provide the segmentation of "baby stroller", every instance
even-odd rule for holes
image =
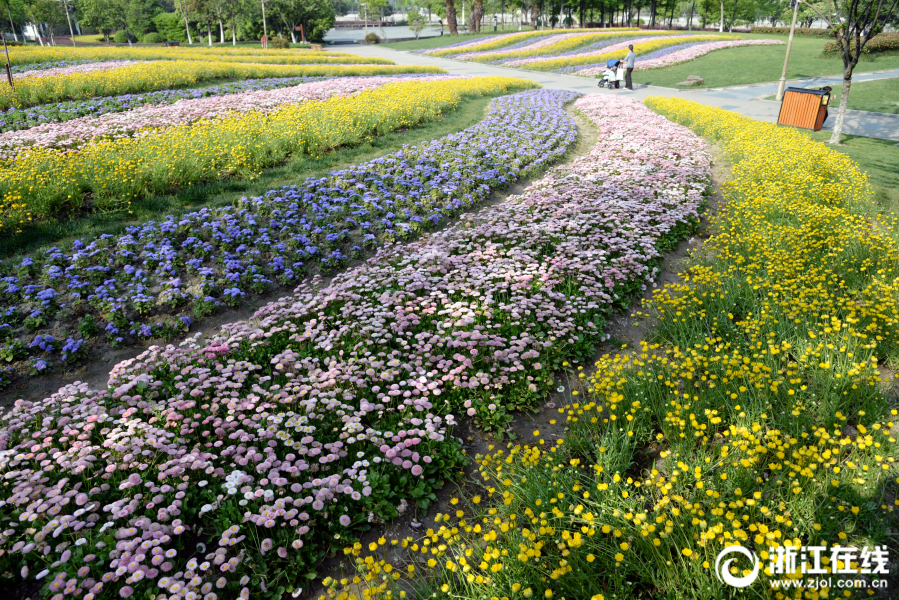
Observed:
[[[616,70],[620,63],[620,61],[616,59],[610,59],[607,63],[607,68],[603,73],[602,77],[598,84],[598,87],[603,88],[618,88],[618,82],[616,74]]]

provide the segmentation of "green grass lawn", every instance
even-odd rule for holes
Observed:
[[[850,90],[848,108],[854,110],[869,111],[893,114],[899,114],[899,78],[882,80],[853,82]],[[832,86],[832,92],[831,107],[835,110],[839,105],[842,90],[842,86]],[[776,96],[769,96],[765,100],[774,100]]]
[[[0,259],[41,251],[53,245],[65,244],[82,237],[90,239],[105,233],[116,235],[123,232],[125,227],[150,220],[160,220],[169,215],[177,216],[204,207],[216,207],[232,205],[243,196],[259,196],[270,190],[302,181],[307,177],[321,177],[332,171],[358,164],[401,149],[404,144],[414,145],[463,130],[481,120],[491,97],[465,99],[454,112],[449,112],[439,121],[425,124],[407,131],[389,133],[363,145],[335,150],[317,159],[304,154],[296,156],[282,166],[264,170],[254,181],[225,181],[191,186],[174,194],[153,197],[132,206],[133,214],[113,213],[98,213],[64,222],[59,221],[35,225],[19,236],[0,236]]]
[[[899,216],[899,170],[896,165],[899,165],[899,145],[892,141],[857,136],[843,135],[840,146],[827,146],[832,149],[847,155],[859,165],[866,172],[875,191],[875,200],[879,208],[884,212]],[[808,134],[812,139],[820,140],[824,143],[831,138],[831,132],[822,131]]]
[[[691,75],[699,75],[706,81],[702,87],[720,87],[776,81],[780,79],[786,49],[785,45],[725,49],[712,52],[693,61],[671,67],[634,72],[633,79],[636,83],[670,87],[674,87]],[[822,57],[822,51],[826,38],[798,36],[794,38],[787,75],[788,79],[842,74],[842,60],[836,57]],[[899,53],[860,61],[854,72],[867,72],[899,68]],[[747,39],[780,39],[786,42],[787,36],[744,34],[734,34]]]
[[[385,47],[401,50],[416,50],[437,48],[475,39],[485,38],[506,33],[518,32],[518,26],[507,24],[505,29],[498,29],[497,33],[492,32],[492,24],[489,32],[448,35],[425,38],[418,40],[384,44]],[[524,26],[521,31],[531,31],[531,26]],[[448,31],[445,26],[445,31]]]

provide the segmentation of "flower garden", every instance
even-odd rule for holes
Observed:
[[[419,539],[385,540],[345,548],[359,572],[352,581],[328,579],[327,597],[397,598],[415,585],[416,597],[575,598],[720,598],[764,597],[785,598],[870,597],[870,591],[837,585],[857,574],[885,577],[888,569],[857,553],[845,562],[824,557],[819,569],[830,579],[825,586],[804,584],[798,561],[793,571],[771,569],[779,549],[807,547],[889,547],[888,529],[896,524],[896,404],[889,392],[892,377],[879,366],[896,358],[894,305],[899,252],[894,221],[869,221],[867,178],[851,161],[796,132],[695,103],[669,98],[651,98],[646,104],[660,114],[720,143],[734,167],[723,194],[727,203],[714,225],[716,232],[679,282],[657,290],[644,316],[653,322],[654,341],[604,356],[590,371],[578,366],[568,405],[558,411],[566,429],[560,440],[545,439],[535,430],[533,442],[498,449],[477,459],[483,494],[450,500],[453,511],[436,515],[437,524]],[[622,114],[607,105],[629,101],[600,96],[578,100],[582,110],[598,123],[601,141],[592,155],[570,169],[581,176],[587,168],[607,168],[608,160],[591,161],[632,138],[616,139]],[[760,579],[753,588],[728,587],[716,573],[718,552],[736,543],[752,550],[762,559]],[[647,117],[630,125],[632,132],[647,124],[646,138],[678,139],[679,160],[696,162],[682,175],[687,182],[708,168],[699,145],[684,130],[656,129]],[[535,187],[535,194],[564,190],[566,178],[553,173]],[[391,564],[385,558],[393,545],[405,549],[404,565]],[[781,577],[799,581],[790,593],[768,583]],[[748,564],[729,567],[733,576],[750,575]]]
[[[715,50],[756,45],[774,45],[784,43],[777,40],[741,39],[735,36],[681,33],[676,35],[663,31],[618,29],[541,31],[501,35],[482,40],[471,41],[420,52],[430,55],[511,67],[592,77],[600,76],[606,68],[606,62],[611,59],[623,59],[632,44],[637,57],[635,66],[637,70],[665,67],[690,61]]]
[[[738,542],[768,562],[775,547],[884,545],[896,523],[896,408],[888,366],[899,358],[896,328],[899,251],[895,221],[872,216],[866,177],[854,163],[797,132],[682,100],[594,95],[542,88],[522,79],[450,76],[437,69],[408,69],[330,53],[292,52],[206,51],[168,61],[158,49],[87,49],[77,56],[46,47],[18,55],[20,86],[0,119],[0,233],[27,237],[30,225],[122,210],[169,190],[227,178],[251,180],[294,155],[316,157],[451,116],[467,100],[491,98],[485,115],[473,126],[241,199],[233,205],[127,224],[121,232],[70,241],[0,261],[0,386],[77,366],[106,347],[159,342],[114,366],[105,386],[72,381],[45,399],[18,400],[0,416],[0,587],[14,597],[201,599],[310,597],[310,587],[330,598],[459,598],[678,599],[743,597],[717,576],[716,554]],[[466,60],[586,70],[632,42],[647,69],[743,42],[708,36],[560,30],[495,36],[438,49]],[[537,408],[554,389],[565,394],[556,439],[543,432],[475,457],[476,477],[418,537],[359,543],[404,513],[424,514],[470,462],[458,425],[501,439],[518,412]],[[697,231],[713,190],[711,140],[733,166],[709,238],[675,283],[661,286],[632,317],[647,322],[647,341],[597,356],[612,317],[656,284],[663,254]],[[190,332],[202,318],[274,291],[281,296],[205,338]],[[321,579],[321,560],[338,552],[353,573]],[[597,131],[591,149],[570,158],[580,136],[578,122]],[[834,598],[836,590],[795,588],[796,597]],[[825,572],[837,575],[866,565],[824,562]],[[493,202],[494,194],[524,180],[525,190]],[[766,598],[769,568],[751,590]]]

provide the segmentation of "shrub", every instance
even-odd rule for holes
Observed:
[[[880,33],[869,40],[862,49],[862,54],[873,54],[891,51],[899,51],[899,33]],[[824,49],[824,54],[839,54],[839,48],[835,40],[825,44]],[[854,43],[850,46],[854,49],[855,45]]]
[[[159,33],[163,41],[176,41],[187,42],[187,36],[183,20],[177,13],[160,13],[152,19],[156,29]]]
[[[829,29],[798,27],[794,31],[794,35],[803,35],[821,37],[834,37]],[[751,33],[764,34],[770,34],[789,35],[790,31],[790,27],[776,27],[760,26],[760,27],[751,27]]]
[[[376,33],[372,32],[367,34],[365,38],[365,42],[371,44],[377,44],[381,42],[381,39]]]
[[[133,34],[128,34],[123,30],[118,30],[114,35],[114,39],[115,43],[127,43],[129,40],[129,37],[132,42],[137,41]]]
[[[277,49],[289,49],[290,45],[290,41],[282,37],[276,37],[269,40],[269,47]]]
[[[151,32],[144,35],[142,41],[145,43],[159,43],[164,41],[158,32]]]

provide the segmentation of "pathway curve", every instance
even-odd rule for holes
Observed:
[[[346,51],[362,56],[387,58],[401,65],[429,65],[440,66],[452,74],[476,76],[515,76],[536,81],[545,87],[572,90],[584,93],[627,94],[641,100],[649,96],[674,96],[733,111],[763,121],[776,122],[780,104],[755,98],[776,92],[776,82],[759,85],[703,90],[684,90],[648,85],[636,85],[633,92],[598,88],[596,80],[570,75],[533,71],[473,62],[468,62],[395,50],[381,46],[360,44],[346,47]],[[899,115],[849,110],[845,117],[843,133],[899,142]],[[791,80],[790,84],[817,87],[842,81],[840,77]],[[899,71],[859,74],[853,81],[891,77],[899,77]],[[831,118],[823,129],[830,130],[835,119]],[[765,91],[773,85],[773,92]]]

